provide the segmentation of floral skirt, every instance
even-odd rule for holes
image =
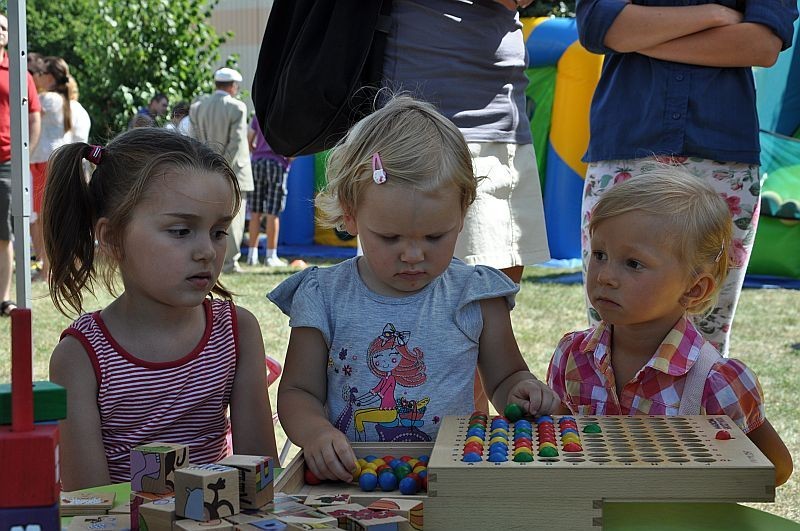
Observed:
[[[754,164],[720,162],[694,157],[652,157],[632,160],[614,160],[591,163],[587,170],[584,188],[581,213],[581,240],[584,280],[586,273],[590,249],[588,229],[589,214],[602,195],[615,185],[635,175],[651,170],[658,165],[668,164],[679,166],[685,171],[702,179],[718,192],[728,205],[733,222],[733,246],[729,251],[731,268],[719,294],[716,305],[706,314],[694,316],[694,323],[707,339],[715,345],[723,355],[727,356],[731,327],[753,245],[759,216],[761,184],[759,166]],[[595,324],[599,319],[597,312],[590,306],[586,297],[590,323]]]

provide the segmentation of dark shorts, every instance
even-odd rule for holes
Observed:
[[[12,190],[11,181],[11,168],[10,161],[6,163],[0,163],[0,241],[10,241],[13,230],[11,211]]]
[[[247,199],[251,212],[263,213],[278,215],[285,209],[286,203],[288,170],[282,164],[270,159],[260,159],[252,162],[252,168],[254,183],[254,190],[248,193]]]

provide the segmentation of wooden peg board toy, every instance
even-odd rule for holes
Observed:
[[[306,468],[303,454],[301,451],[285,469],[275,483],[274,491],[292,495],[309,496],[328,496],[342,494],[348,494],[352,503],[356,503],[366,506],[382,498],[393,497],[401,497],[413,499],[427,499],[425,491],[414,495],[402,495],[399,490],[387,492],[377,488],[371,492],[364,492],[357,483],[325,482],[315,485],[310,485],[305,482],[304,473]],[[415,457],[431,454],[434,446],[430,443],[350,443],[357,458],[364,458],[371,455],[383,457],[387,455],[398,456],[406,455]]]
[[[428,466],[428,498],[425,504],[425,522],[433,529],[458,528],[463,529],[501,527],[505,529],[529,529],[533,526],[545,529],[596,529],[602,525],[602,501],[775,501],[774,467],[728,416],[653,417],[639,416],[554,416],[513,423],[475,413],[470,417],[446,417],[441,426]]]

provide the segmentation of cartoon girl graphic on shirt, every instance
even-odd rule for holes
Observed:
[[[354,416],[357,440],[366,440],[365,427],[366,422],[385,424],[398,423],[399,412],[395,395],[395,388],[398,384],[404,387],[417,387],[426,381],[424,354],[418,347],[409,350],[408,343],[410,332],[398,330],[390,323],[385,326],[381,335],[372,341],[368,350],[367,361],[370,369],[379,379],[378,384],[369,391],[356,398],[356,406],[368,405],[378,403],[377,407],[370,407],[356,410]],[[428,400],[424,399],[426,405]]]

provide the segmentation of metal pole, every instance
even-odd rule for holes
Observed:
[[[11,208],[14,226],[14,249],[16,264],[15,276],[16,280],[17,306],[31,308],[30,248],[31,180],[29,161],[29,129],[28,125],[29,103],[27,95],[27,53],[26,0],[11,0],[8,5],[9,39],[7,50],[9,57],[11,128],[11,166],[12,200]]]

